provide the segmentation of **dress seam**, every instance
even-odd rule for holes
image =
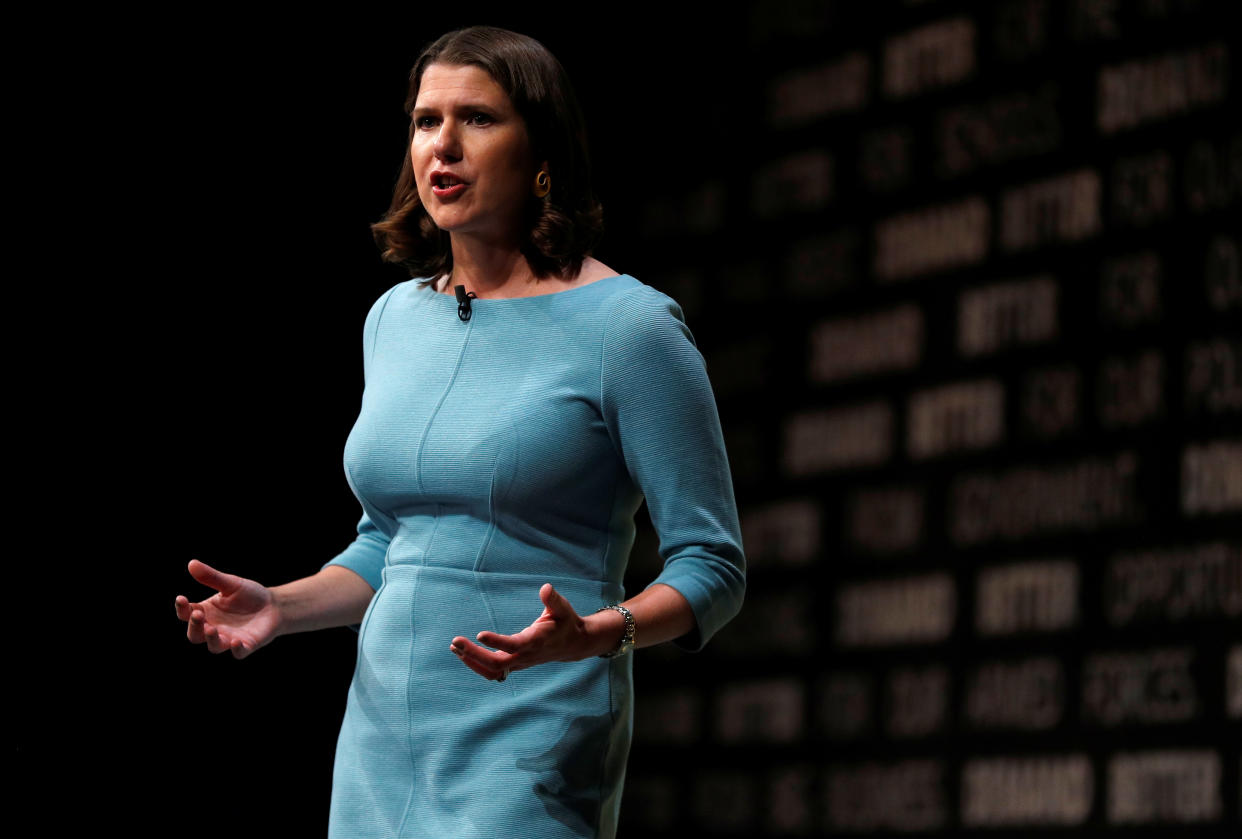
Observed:
[[[496,474],[501,459],[498,455],[493,463],[488,490],[488,498],[489,526],[475,560],[473,569],[475,583],[479,591],[492,631],[498,634],[507,634],[499,625],[491,602],[487,594],[482,576],[485,572],[482,566],[497,527],[497,507],[495,494]],[[511,680],[508,684],[510,696],[517,698],[517,687]],[[519,447],[518,442],[514,442],[515,460],[514,471],[516,475]]]
[[[382,520],[386,518],[391,520],[393,530],[391,534],[381,529],[389,539],[389,546],[385,549],[384,566],[388,565],[388,552],[391,548],[391,540],[400,526],[395,519],[366,498],[366,494],[359,489],[352,473],[352,468],[347,462],[344,467],[347,484],[356,497],[363,506],[364,513],[370,517],[370,513],[366,511],[364,500],[378,513]],[[372,518],[372,523],[379,526],[379,522]]]
[[[402,837],[413,806],[415,790],[419,787],[420,774],[413,741],[415,728],[411,706],[411,686],[414,680],[406,677],[405,684],[406,743],[411,773],[416,782],[412,783],[407,794],[407,800],[397,832],[397,837]],[[418,592],[421,586],[422,574],[416,576],[411,597],[412,602],[410,613],[411,630],[407,658],[409,662],[409,673],[417,672],[414,663],[416,609]]]
[[[431,553],[435,538],[437,536],[442,517],[442,504],[436,503],[431,531],[423,545],[423,558],[422,565],[428,565],[428,557]]]
[[[624,464],[624,456],[619,443],[608,420],[605,402],[605,359],[609,333],[615,320],[614,313],[624,299],[640,291],[647,286],[640,285],[626,290],[615,296],[608,309],[600,339],[599,366],[599,403],[601,415],[607,433],[614,449]]]
[[[416,469],[416,480],[418,489],[421,495],[426,492],[423,482],[423,462],[427,437],[432,426],[443,404],[454,385],[457,376],[461,370],[471,331],[473,327],[473,320],[466,323],[466,332],[463,338],[461,349],[452,373],[433,409],[429,415],[419,439]]]
[[[402,283],[392,287],[382,298],[379,311],[377,313],[375,325],[372,331],[370,352],[365,360],[364,371],[364,380],[365,378],[365,368],[369,368],[373,361],[378,341],[379,328],[386,308],[396,290],[405,283]]]
[[[623,458],[618,454],[618,470],[613,482],[612,496],[608,508],[608,518],[605,526],[604,547],[601,560],[603,577],[603,582],[607,585],[613,584],[610,571],[609,561],[612,555],[615,538],[614,525],[617,513],[617,507],[623,486],[623,481],[628,479],[628,472]],[[624,576],[632,550],[631,543],[631,552],[627,552],[623,558],[623,567],[619,568],[620,574],[615,583],[621,590],[621,598],[625,596]],[[606,596],[601,591],[601,600],[604,605],[608,605]]]
[[[509,634],[503,633],[499,625],[490,599],[483,584],[483,580],[482,575],[476,571],[473,575],[475,585],[478,591],[489,621],[492,631],[498,634]],[[511,681],[507,681],[510,695],[516,699],[518,695],[516,685]]]
[[[600,341],[599,376],[599,406],[602,420],[619,462],[617,478],[614,482],[612,500],[610,504],[606,529],[609,535],[605,540],[604,575],[608,576],[608,555],[612,546],[611,529],[616,510],[616,505],[621,486],[621,476],[630,474],[620,442],[614,434],[605,403],[605,365],[610,328],[615,321],[614,313],[627,297],[642,290],[646,286],[639,286],[617,295],[608,309]],[[606,747],[602,751],[599,765],[595,833],[597,839],[601,835],[608,780],[607,776],[609,757],[614,746],[613,735],[617,722],[617,713],[613,681],[613,671],[616,659],[608,659],[606,663],[610,733]],[[624,593],[623,582],[618,584],[622,586],[622,597]]]
[[[609,697],[608,702],[610,723],[607,744],[602,752],[598,775],[599,779],[597,801],[598,799],[595,827],[596,836],[599,837],[602,825],[607,786],[607,772],[609,756],[614,746],[616,719],[613,684],[613,670],[617,659],[607,659],[605,663]]]
[[[474,562],[473,571],[481,574],[484,570],[483,566],[487,552],[493,539],[498,526],[497,519],[496,477],[501,458],[498,454],[493,463],[488,489],[488,528]],[[512,449],[514,453],[513,457],[512,474],[518,474],[520,467],[520,435],[513,429]]]

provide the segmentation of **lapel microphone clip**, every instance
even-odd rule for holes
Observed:
[[[458,315],[460,320],[464,322],[470,320],[472,314],[471,299],[478,296],[473,292],[466,292],[464,285],[457,285],[455,288],[455,293],[458,304]]]

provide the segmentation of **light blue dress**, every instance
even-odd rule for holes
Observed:
[[[359,629],[357,664],[336,751],[329,834],[340,839],[418,837],[462,839],[614,837],[632,728],[632,656],[546,664],[513,673],[503,682],[488,681],[471,671],[449,650],[450,639],[487,630],[510,635],[528,626],[542,611],[538,588],[548,581],[583,615],[625,599],[621,583],[635,534],[634,515],[645,494],[665,565],[654,582],[669,585],[688,598],[697,620],[697,629],[674,643],[697,651],[742,606],[745,564],[732,485],[718,415],[703,361],[675,301],[628,275],[618,275],[552,294],[516,299],[475,299],[469,321],[459,320],[456,299],[410,280],[392,288],[371,307],[364,328],[365,387],[359,416],[345,446],[346,475],[364,510],[356,540],[331,562],[357,571],[377,590]]]

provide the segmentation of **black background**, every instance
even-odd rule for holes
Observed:
[[[87,17],[24,19],[12,28],[21,45],[24,158],[13,165],[29,209],[13,242],[30,266],[12,311],[18,380],[29,387],[20,412],[37,444],[14,446],[31,489],[14,517],[20,525],[13,629],[21,634],[11,757],[20,781],[16,799],[35,819],[118,826],[129,835],[322,835],[326,822],[335,738],[353,665],[354,634],[346,629],[289,637],[241,663],[189,645],[172,609],[175,594],[204,595],[184,569],[190,557],[273,584],[311,573],[351,541],[359,509],[343,478],[341,451],[362,395],[361,326],[370,303],[406,273],[381,263],[367,227],[386,211],[404,150],[408,118],[402,110],[410,67],[422,47],[449,29],[481,23],[512,28],[542,40],[565,64],[586,112],[608,232],[596,255],[620,271],[641,275],[644,262],[628,211],[646,191],[667,189],[718,164],[723,153],[721,81],[737,69],[721,66],[735,21],[716,15],[695,24],[693,33],[657,7],[598,10],[475,3],[445,11],[413,4],[403,13],[345,7],[326,12],[221,9],[86,12]]]
[[[751,225],[747,193],[761,164],[807,145],[829,146],[881,124],[925,125],[933,107],[1056,78],[1063,84],[1068,141],[1047,157],[968,175],[968,187],[987,193],[1086,163],[1108,177],[1113,159],[1157,147],[1181,154],[1188,136],[1234,137],[1241,52],[1232,33],[1230,103],[1105,141],[1095,135],[1089,89],[1100,66],[1218,37],[1214,3],[1189,26],[1061,50],[1068,36],[1053,34],[1047,53],[1013,70],[864,114],[781,134],[766,127],[766,85],[786,69],[804,68],[858,46],[875,52],[885,35],[962,9],[985,21],[989,3],[893,3],[831,5],[830,25],[800,40],[788,24],[820,3],[757,3],[748,11],[649,3],[607,7],[474,3],[459,10],[284,12],[222,7],[159,12],[99,11],[13,20],[13,91],[18,107],[8,168],[21,216],[11,227],[11,409],[22,431],[13,436],[9,650],[18,660],[11,740],[19,806],[49,826],[72,820],[142,835],[322,835],[326,823],[333,751],[353,662],[354,635],[346,629],[284,638],[242,663],[187,644],[171,605],[176,594],[203,595],[184,570],[190,557],[273,584],[311,573],[351,540],[359,509],[343,478],[341,451],[362,395],[361,325],[369,304],[406,274],[380,262],[367,226],[386,210],[405,146],[407,71],[424,45],[451,28],[485,22],[540,38],[565,64],[585,109],[608,232],[596,255],[613,267],[656,285],[667,268],[706,265],[708,282],[726,276],[736,254],[767,259],[775,277],[791,236],[950,198],[963,185],[924,178],[894,198],[837,202],[819,216]],[[777,466],[782,412],[837,399],[805,384],[803,331],[815,319],[911,295],[931,318],[952,313],[940,293],[918,283],[817,306],[782,305],[776,281],[751,304],[698,289],[704,304],[689,322],[708,359],[744,324],[769,342],[766,388],[721,402],[726,429],[758,429],[752,449],[730,447],[741,504],[820,492],[826,511],[852,486],[850,477],[785,484]],[[1167,320],[1145,333],[1093,335],[1096,258],[1142,244],[1147,232],[1109,230],[1110,246],[1056,252],[1046,261],[1063,273],[1070,335],[1034,359],[1074,361],[1155,341],[1168,350],[1175,394],[1179,354],[1202,312],[1200,246],[1208,233],[1235,230],[1236,202],[1206,222],[1180,210],[1159,231],[1164,252],[1187,271],[1167,277]],[[1089,564],[1117,546],[1237,537],[1237,516],[1185,522],[1176,515],[1176,448],[1187,440],[1235,432],[1236,415],[1188,426],[1174,416],[1120,435],[1094,430],[1053,452],[1073,456],[1130,445],[1162,457],[1141,493],[1158,516],[1127,531],[1062,538]],[[1048,738],[1060,749],[1086,748],[1098,762],[1092,830],[1102,825],[1104,757],[1137,741],[1142,746],[1211,745],[1238,725],[1219,726],[1220,663],[1232,626],[1209,622],[1172,633],[1180,642],[1214,634],[1200,687],[1212,713],[1187,727],[1088,734],[1067,721]],[[694,787],[696,772],[725,765],[758,778],[785,765],[822,766],[839,755],[815,737],[776,750],[721,747],[707,735],[693,748],[633,752],[631,768],[675,775],[682,791]],[[637,676],[640,703],[647,671],[710,691],[721,679],[790,674],[809,683],[835,662],[825,642],[810,656],[647,656]],[[644,207],[683,194],[710,178],[730,195],[723,232],[697,239],[646,236]],[[956,760],[993,751],[1032,752],[1045,748],[1038,740],[942,733],[909,749]],[[795,570],[751,577],[754,593],[821,586],[825,604],[845,565],[834,553],[803,580]],[[1055,653],[1073,658],[1084,647],[1164,643],[1166,626],[1058,639]],[[982,650],[965,643],[935,651],[959,670],[981,655],[1039,652],[1040,642]],[[1225,819],[1237,820],[1237,743],[1223,745]],[[849,760],[902,757],[904,745],[866,740],[846,753]],[[1013,445],[1000,454],[1008,463],[1039,461],[1041,449]],[[1233,313],[1206,322],[1204,335],[1237,334]],[[635,550],[635,579],[650,575],[650,539]],[[972,455],[913,475],[944,481]],[[857,660],[911,663],[924,652],[899,650]],[[973,571],[981,553],[934,557]],[[826,544],[841,548],[840,523],[828,516]],[[938,374],[960,376],[948,349]],[[890,387],[865,381],[844,396]],[[1066,3],[1052,3],[1054,23],[1064,24]],[[899,461],[882,478],[910,477]],[[855,177],[842,155],[841,183]],[[1001,271],[1023,271],[1021,254]],[[688,804],[674,821],[691,826]]]

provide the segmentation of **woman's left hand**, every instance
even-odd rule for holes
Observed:
[[[489,650],[460,635],[452,639],[450,648],[468,667],[487,679],[502,681],[510,672],[552,661],[577,661],[592,655],[600,639],[591,633],[587,621],[580,617],[566,599],[549,583],[545,583],[538,592],[545,610],[529,627],[514,635],[502,635],[487,631],[478,632],[477,641],[495,649]],[[619,619],[617,612],[608,612]]]

